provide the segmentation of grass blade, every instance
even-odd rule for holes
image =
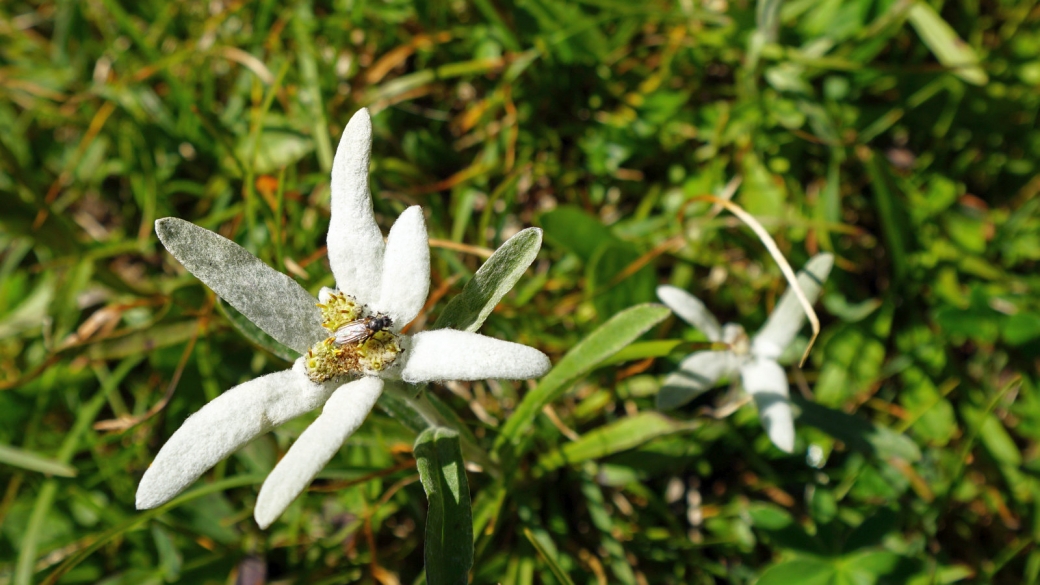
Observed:
[[[576,381],[587,373],[637,339],[651,328],[665,319],[671,313],[665,306],[654,304],[646,304],[632,307],[614,316],[573,347],[555,367],[546,375],[535,389],[528,393],[503,426],[495,446],[496,451],[507,444],[514,443],[522,432],[528,428],[539,411],[561,395]]]
[[[0,444],[0,463],[11,466],[33,471],[64,477],[76,477],[76,470],[72,466],[13,446]]]
[[[550,552],[548,547],[528,528],[524,528],[523,531],[525,536],[536,550],[541,558],[545,561],[554,577],[563,585],[574,585],[573,581],[563,569],[556,560],[554,555]]]
[[[587,460],[599,458],[636,447],[658,437],[695,428],[697,423],[683,423],[675,421],[656,412],[648,411],[599,427],[585,434],[578,440],[564,445],[560,448],[545,454],[538,461],[539,468],[543,471],[549,471],[567,464],[576,464]]]

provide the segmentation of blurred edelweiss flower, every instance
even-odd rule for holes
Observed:
[[[804,310],[791,289],[785,291],[762,329],[750,340],[740,324],[729,323],[722,327],[701,301],[684,290],[671,286],[662,286],[657,289],[658,297],[682,319],[705,334],[709,341],[727,343],[730,349],[721,351],[698,351],[685,358],[677,371],[666,378],[657,399],[658,409],[672,409],[686,403],[712,387],[722,378],[734,379],[738,373],[744,389],[755,402],[763,426],[774,444],[785,452],[794,452],[794,431],[786,373],[777,361],[794,339],[805,320]],[[810,303],[815,302],[833,264],[833,255],[819,254],[811,259],[798,275],[798,282]]]
[[[338,290],[322,289],[319,303],[291,278],[274,270],[236,244],[208,230],[175,218],[158,219],[155,230],[163,244],[187,269],[273,338],[302,354],[290,370],[269,374],[232,388],[189,417],[162,448],[140,482],[136,499],[137,509],[153,508],[170,500],[212,466],[258,436],[291,419],[324,405],[322,413],[301,435],[263,483],[255,508],[255,519],[263,529],[270,525],[311,481],[367,417],[383,390],[383,378],[415,383],[439,380],[470,380],[490,378],[525,379],[541,376],[551,367],[547,356],[533,348],[464,331],[445,329],[403,335],[398,332],[418,315],[427,298],[430,279],[429,248],[421,207],[414,206],[402,212],[385,241],[375,221],[368,183],[372,128],[367,109],[352,117],[342,136],[332,170],[328,255]],[[341,329],[347,322],[366,317],[370,320]]]

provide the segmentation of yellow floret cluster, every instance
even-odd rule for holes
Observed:
[[[354,297],[337,291],[329,294],[328,300],[324,303],[319,302],[317,305],[321,311],[322,317],[322,326],[331,332],[335,331],[350,322],[357,320],[362,316],[364,305],[360,304]]]
[[[392,365],[402,350],[399,341],[399,336],[385,330],[378,332],[365,342],[355,347],[358,358],[358,364],[367,374],[381,371]]]
[[[309,349],[305,358],[306,373],[311,380],[317,383],[321,383],[337,377],[355,377],[375,374],[391,366],[402,351],[399,336],[389,331],[383,330],[375,333],[363,342],[357,343],[337,344],[333,335],[317,343]],[[349,295],[337,292],[331,294],[327,302],[317,304],[322,311],[323,327],[332,333],[345,325],[362,317],[365,313],[365,307]]]

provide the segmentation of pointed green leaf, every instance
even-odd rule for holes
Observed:
[[[616,241],[610,230],[597,219],[577,207],[571,206],[561,206],[540,216],[540,222],[549,241],[579,256],[584,262],[588,262],[599,247],[606,242]]]
[[[504,243],[480,268],[459,294],[450,301],[436,322],[434,329],[448,328],[472,332],[477,331],[503,297],[508,293],[534,260],[541,246],[542,238],[542,230],[537,228],[528,228],[518,233]]]
[[[468,574],[473,562],[473,527],[470,494],[458,434],[455,430],[439,427],[427,430],[420,434],[415,444],[414,452],[421,481],[429,502],[425,540],[425,563],[426,581],[428,585],[467,585]]]
[[[636,305],[617,314],[595,330],[571,349],[543,379],[535,389],[529,392],[503,426],[501,433],[496,441],[495,449],[499,450],[504,444],[516,442],[522,432],[526,430],[543,407],[559,397],[576,381],[638,338],[669,315],[671,311],[666,307],[655,304]]]
[[[798,558],[773,565],[762,574],[756,583],[758,585],[829,585],[837,572],[834,564],[823,560],[808,558]]]
[[[678,422],[656,412],[648,411],[599,427],[585,434],[576,441],[564,444],[561,448],[545,454],[538,460],[538,465],[544,472],[563,466],[606,456],[636,447],[660,436],[692,429],[697,424]]]
[[[942,64],[952,69],[955,75],[974,85],[985,85],[988,81],[988,76],[979,65],[979,59],[972,47],[962,40],[953,29],[930,5],[924,2],[914,2],[908,13],[908,19],[923,41]]]

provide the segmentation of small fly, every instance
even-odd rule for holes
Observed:
[[[334,343],[341,346],[349,344],[355,344],[360,345],[367,341],[377,333],[387,329],[392,326],[392,319],[386,315],[380,314],[372,317],[366,317],[353,321],[349,322],[338,329],[333,333]]]

